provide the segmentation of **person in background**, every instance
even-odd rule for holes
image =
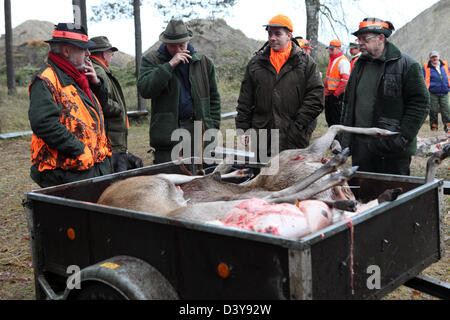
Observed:
[[[429,55],[429,61],[423,65],[422,69],[426,84],[430,94],[430,98],[431,106],[429,114],[430,127],[432,131],[438,131],[438,113],[441,112],[441,119],[446,133],[450,133],[450,108],[449,101],[450,81],[450,71],[448,62],[440,59],[439,51],[431,51]]]
[[[173,131],[180,128],[188,130],[191,135],[191,150],[193,150],[196,137],[194,137],[194,121],[202,121],[204,130],[220,128],[221,110],[220,96],[217,86],[214,63],[209,58],[202,54],[198,53],[190,42],[192,33],[182,20],[173,20],[168,23],[165,31],[160,34],[161,44],[159,48],[150,52],[142,58],[142,63],[137,85],[140,94],[144,98],[152,100],[151,110],[150,143],[155,150],[155,158],[154,163],[168,162],[177,159],[171,159],[172,148],[179,142],[170,140]]]
[[[311,50],[313,49],[311,45],[310,44],[309,40],[305,39],[304,39],[300,36],[296,37],[295,38],[299,45],[303,50],[305,53],[310,54],[311,54]]]
[[[261,140],[252,142],[258,149],[257,153],[258,159],[262,152],[266,151],[265,156],[271,156],[271,129],[279,129],[279,151],[287,149],[305,148],[309,145],[310,139],[317,122],[317,118],[323,109],[323,83],[319,73],[317,65],[311,57],[307,54],[295,43],[292,35],[293,27],[291,19],[284,15],[275,15],[265,27],[268,34],[268,44],[255,54],[248,64],[241,86],[238,100],[237,113],[235,120],[236,128],[245,131],[251,129],[268,131],[266,141]],[[240,137],[241,143],[248,146],[250,136],[243,133]],[[263,146],[267,150],[260,150]]]
[[[325,116],[328,127],[340,123],[340,121],[342,110],[343,98],[345,90],[350,73],[350,64],[346,56],[345,57],[341,47],[342,45],[339,39],[332,40],[327,48],[329,53],[330,59],[328,66],[324,83],[325,89]]]
[[[360,48],[359,50],[359,45],[360,44],[351,42],[349,45],[349,51],[351,56],[350,59],[350,73],[353,68],[355,63],[361,55]]]
[[[111,173],[111,148],[106,134],[101,104],[105,103],[107,99],[107,91],[102,78],[98,77],[89,59],[89,48],[95,46],[95,42],[89,41],[85,27],[71,23],[59,23],[53,32],[52,39],[46,41],[50,47],[47,62],[29,86],[30,104],[28,114],[31,128],[33,132],[31,143],[31,161],[30,176],[40,187],[48,187],[104,175]]]
[[[105,81],[105,85],[108,91],[108,97],[107,102],[102,105],[105,122],[106,132],[112,148],[112,163],[114,172],[119,172],[144,166],[142,160],[129,152],[127,143],[129,124],[127,114],[127,109],[124,96],[120,84],[109,69],[113,55],[118,49],[112,46],[107,37],[103,36],[99,36],[89,39],[95,43],[95,46],[90,49],[91,55],[90,57],[97,75],[101,77]]]
[[[394,30],[392,23],[375,18],[365,18],[360,24],[358,30],[352,34],[358,38],[359,46],[362,54],[355,65],[349,79],[344,99],[344,106],[341,125],[357,127],[377,127],[400,133],[394,137],[387,139],[351,134],[343,134],[339,139],[342,147],[350,147],[353,166],[359,166],[358,170],[363,171],[390,174],[409,175],[412,156],[416,151],[416,137],[428,113],[429,107],[429,94],[424,82],[420,64],[407,55],[403,53],[393,44],[387,40]]]

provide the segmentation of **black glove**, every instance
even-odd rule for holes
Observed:
[[[391,138],[379,138],[375,140],[374,145],[379,152],[391,154],[395,153],[399,153],[405,151],[408,142],[407,138],[401,135],[396,136]],[[394,132],[400,132],[400,121],[392,118],[380,117],[378,121],[377,127],[388,130]]]
[[[112,154],[112,158],[113,172],[115,173],[125,171],[128,169],[128,165],[127,152],[113,152]]]
[[[406,146],[408,142],[408,140],[403,136],[399,135],[392,138],[383,138],[385,139],[380,138],[376,139],[374,144],[378,151],[382,152],[383,153],[388,153],[390,154],[402,152],[406,150]]]
[[[142,159],[136,156],[129,152],[127,152],[127,155],[128,169],[132,169],[139,168],[143,167],[143,163]]]

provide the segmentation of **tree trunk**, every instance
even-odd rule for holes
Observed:
[[[140,0],[133,0],[134,17],[135,29],[135,62],[136,72],[135,76],[137,81],[139,75],[141,63],[142,55],[142,41],[141,30],[140,7]],[[140,95],[137,91],[137,95],[138,109],[140,111],[145,111],[145,101]]]
[[[7,80],[8,94],[11,95],[16,94],[16,88],[14,67],[13,44],[13,38],[11,22],[11,4],[10,0],[5,0],[4,4],[5,24],[5,42],[6,58],[7,76]]]
[[[306,38],[309,39],[312,46],[315,50],[312,50],[311,55],[317,61],[318,38],[319,28],[319,18],[320,0],[305,0],[306,12],[307,19],[306,34]]]
[[[86,33],[88,31],[87,26],[86,2],[86,0],[72,0],[73,8],[74,19],[74,23],[77,24],[84,26],[84,27],[86,29]]]

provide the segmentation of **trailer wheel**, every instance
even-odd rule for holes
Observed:
[[[119,292],[113,288],[107,285],[100,283],[93,283],[84,288],[76,295],[75,299],[78,300],[125,300],[126,298]]]

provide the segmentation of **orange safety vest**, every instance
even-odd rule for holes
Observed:
[[[60,122],[85,145],[84,153],[76,158],[67,158],[59,152],[51,148],[40,138],[35,134],[32,135],[31,144],[31,161],[37,167],[40,172],[59,168],[63,170],[74,170],[79,171],[88,170],[96,164],[102,162],[107,156],[111,156],[111,148],[105,132],[103,114],[100,103],[94,94],[91,94],[100,111],[100,114],[91,106],[85,104],[74,85],[63,87],[52,67],[48,66],[38,77],[46,82],[52,93],[56,105],[60,105],[61,111]],[[95,120],[91,115],[89,108],[93,110],[95,115]]]
[[[328,90],[333,91],[335,91],[338,87],[341,81],[341,78],[339,70],[339,64],[342,59],[348,59],[344,56],[342,56],[337,58],[333,61],[333,65],[331,67],[329,71],[327,71],[326,80],[327,80]]]
[[[361,56],[357,56],[353,58],[350,63],[351,67],[350,68],[350,72],[353,68],[355,63],[359,58]]]
[[[428,62],[423,65],[425,72],[425,82],[429,90],[431,83],[431,69],[432,68],[428,67],[429,62]],[[449,84],[449,89],[450,87],[450,74],[449,70],[448,63],[447,61],[443,61],[444,70],[446,71]]]

